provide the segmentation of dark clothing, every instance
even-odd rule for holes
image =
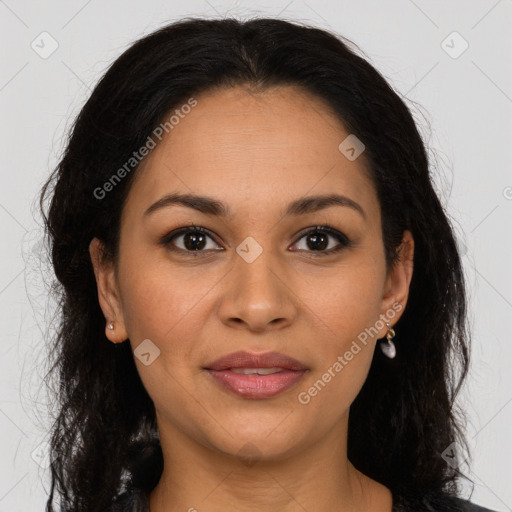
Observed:
[[[482,507],[462,498],[451,497],[445,494],[436,494],[427,496],[413,496],[393,495],[393,505],[392,512],[497,512],[486,508]],[[115,503],[109,512],[149,512],[149,498],[148,494],[142,491],[127,491],[119,496]]]

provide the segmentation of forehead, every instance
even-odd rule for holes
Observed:
[[[179,117],[138,171],[128,198],[134,208],[141,209],[164,194],[173,191],[214,196],[241,207],[249,202],[257,202],[265,198],[273,203],[279,203],[310,194],[340,192],[359,202],[371,203],[376,201],[375,189],[369,179],[363,155],[350,162],[337,147],[350,133],[324,102],[296,86],[282,86],[255,93],[242,87],[226,88],[209,91],[196,97],[197,104]]]

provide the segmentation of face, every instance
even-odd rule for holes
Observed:
[[[91,243],[91,257],[95,267],[100,303],[107,319],[115,319],[115,329],[105,331],[112,341],[128,339],[133,349],[146,355],[134,358],[143,383],[154,402],[161,435],[178,436],[226,454],[238,454],[249,442],[262,457],[281,457],[316,443],[335,427],[346,424],[350,405],[365,382],[377,340],[387,334],[386,320],[394,326],[405,306],[412,270],[412,238],[405,232],[401,261],[387,273],[381,229],[381,213],[376,191],[366,172],[363,155],[349,160],[337,147],[350,133],[321,101],[294,87],[282,87],[252,94],[241,88],[222,89],[197,96],[197,105],[179,121],[154,150],[136,176],[123,209],[118,267],[100,263],[98,240]],[[226,364],[234,370],[213,369],[215,360],[243,350],[251,357],[275,351],[296,361],[301,365],[290,370],[283,359],[245,361],[237,357]],[[269,375],[242,375],[234,366],[266,368]],[[172,193],[175,199],[157,203]],[[177,195],[191,196],[179,202]],[[323,200],[337,194],[337,200]]]

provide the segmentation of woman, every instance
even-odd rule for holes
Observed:
[[[426,150],[408,108],[377,71],[341,39],[321,30],[270,18],[248,21],[185,19],[142,38],[117,59],[99,83],[76,120],[63,158],[41,193],[41,202],[62,302],[62,318],[53,350],[60,411],[52,431],[52,484],[47,511],[58,495],[64,511],[215,511],[226,510],[382,512],[487,510],[459,497],[464,434],[453,404],[469,366],[463,271],[451,225],[432,187]]]

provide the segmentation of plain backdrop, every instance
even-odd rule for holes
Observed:
[[[1,65],[0,70],[1,145],[0,192],[0,306],[1,336],[0,383],[0,512],[43,511],[49,484],[45,447],[48,431],[44,386],[45,334],[55,323],[44,283],[45,264],[40,253],[41,222],[36,207],[41,184],[55,166],[65,144],[66,130],[106,68],[137,38],[183,16],[273,16],[310,23],[347,37],[359,45],[371,61],[403,96],[412,110],[431,152],[434,176],[443,202],[454,224],[463,256],[470,295],[470,318],[473,335],[471,372],[458,404],[468,415],[466,429],[472,455],[472,469],[462,471],[476,483],[471,500],[499,511],[512,510],[511,464],[512,374],[509,370],[512,354],[509,322],[512,317],[512,221],[512,54],[512,0],[408,0],[318,1],[288,0],[275,2],[202,0],[183,2],[151,0],[140,2],[85,0],[57,1],[0,0]]]

